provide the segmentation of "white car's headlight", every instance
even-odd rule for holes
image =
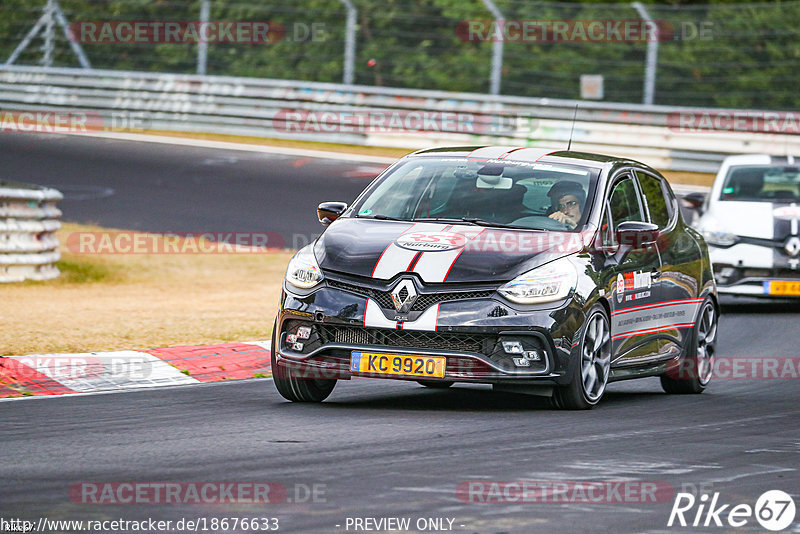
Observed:
[[[726,247],[731,246],[737,243],[738,237],[734,234],[722,231],[716,231],[705,230],[702,233],[707,243],[714,246]]]
[[[705,220],[701,226],[700,230],[707,244],[714,246],[727,247],[734,245],[738,242],[738,237],[734,234],[723,230],[718,221],[714,220]]]
[[[513,302],[521,304],[535,304],[559,300],[567,297],[577,284],[577,273],[573,264],[567,258],[562,258],[527,272],[504,285],[498,290],[504,297]]]
[[[314,287],[323,280],[323,276],[313,252],[313,243],[303,248],[296,253],[290,261],[287,269],[285,278],[288,283],[298,288],[307,289]]]

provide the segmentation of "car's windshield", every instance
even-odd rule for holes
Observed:
[[[793,166],[749,165],[731,167],[725,179],[719,200],[726,201],[795,202],[800,201],[800,167]]]
[[[440,220],[494,226],[509,226],[530,229],[568,231],[581,229],[587,219],[599,171],[592,168],[557,164],[505,162],[500,160],[482,161],[471,161],[464,158],[440,158],[418,157],[400,164],[375,183],[360,198],[354,206],[356,217],[388,218],[404,220]]]

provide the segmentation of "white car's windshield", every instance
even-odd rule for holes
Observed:
[[[789,166],[749,165],[731,167],[725,179],[721,193],[720,200],[725,201],[751,201],[774,202],[800,202],[800,167]]]
[[[395,168],[365,192],[355,206],[356,217],[385,218],[407,220],[438,220],[497,226],[507,226],[533,229],[566,231],[579,230],[586,222],[599,170],[577,166],[495,161],[472,161],[462,158],[429,158],[421,157],[408,160]]]

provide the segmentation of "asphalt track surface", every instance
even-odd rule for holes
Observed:
[[[152,232],[278,233],[290,249],[308,242],[323,231],[316,217],[316,206],[323,201],[353,201],[358,194],[386,165],[372,164],[243,151],[221,150],[146,142],[134,142],[81,136],[2,133],[0,137],[0,179],[21,181],[56,187],[66,197],[59,204],[65,221],[100,224],[105,227]]]
[[[361,379],[339,383],[328,401],[319,405],[291,404],[280,398],[269,379],[216,384],[109,394],[0,402],[0,518],[171,520],[222,517],[279,517],[282,532],[345,532],[347,518],[378,517],[441,518],[454,519],[452,532],[765,532],[752,517],[746,527],[667,527],[673,498],[657,503],[471,503],[459,499],[455,490],[463,481],[653,481],[698,494],[719,492],[720,503],[752,505],[765,490],[784,489],[800,504],[800,379],[716,379],[702,396],[664,395],[656,378],[611,385],[601,405],[589,412],[559,412],[538,398],[496,393],[481,386],[458,386],[446,391],[429,391],[413,383]],[[319,199],[350,199],[366,180],[340,177],[355,167],[338,162],[309,161],[297,166],[288,158],[75,138],[26,139],[0,135],[4,175],[39,183],[114,188],[115,194],[101,198],[63,201],[65,218],[154,231],[174,230],[181,224],[234,229],[256,224],[277,225],[313,217],[313,206]],[[264,505],[99,505],[75,503],[68,492],[72,484],[88,482],[280,482],[293,502]],[[798,356],[800,305],[725,299],[717,353],[724,358]],[[203,159],[234,158],[219,166],[224,180]],[[305,501],[305,488],[316,484],[321,493],[314,502]],[[177,210],[184,198],[194,206],[190,212]],[[162,183],[159,196],[148,194],[156,183]],[[800,532],[799,519],[786,532]]]

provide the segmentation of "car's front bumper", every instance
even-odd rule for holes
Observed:
[[[441,302],[433,306],[438,308],[435,325],[425,324],[425,331],[408,324],[389,328],[365,324],[367,297],[326,285],[311,294],[303,296],[284,291],[273,342],[275,357],[274,375],[287,372],[300,377],[348,379],[354,376],[411,380],[430,379],[421,376],[375,374],[353,371],[350,364],[352,351],[423,356],[442,356],[446,358],[445,373],[439,380],[485,383],[510,383],[548,385],[563,384],[570,356],[574,349],[577,333],[584,320],[584,313],[573,299],[536,308],[521,309],[512,305],[497,294],[480,293],[478,297]],[[520,340],[526,350],[535,350],[541,357],[522,366],[515,364],[513,356],[505,353],[501,342],[506,340]],[[300,326],[310,327],[310,337],[300,340],[302,349],[287,340],[287,335],[295,333]]]
[[[769,298],[800,298],[800,295],[773,294],[770,290],[770,282],[800,282],[800,261],[793,262],[791,258],[782,258],[780,252],[775,252],[775,247],[765,246],[749,243],[741,243],[725,248],[709,246],[710,258],[713,264],[718,293],[733,295]]]

